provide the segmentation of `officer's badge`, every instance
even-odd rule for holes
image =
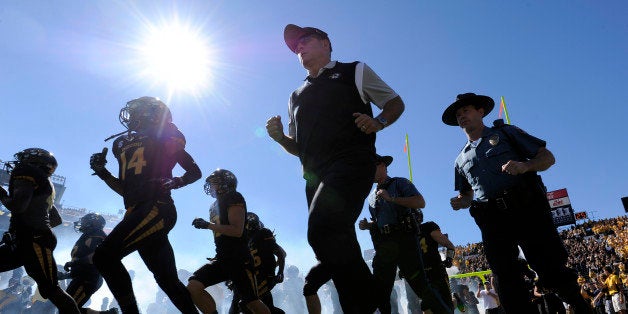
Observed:
[[[120,148],[122,148],[124,144],[123,141],[119,141],[118,144],[118,148],[122,149]]]
[[[495,146],[499,143],[500,139],[498,134],[493,134],[489,139],[489,141],[490,145]]]
[[[340,78],[341,74],[339,73],[334,73],[330,75],[329,78],[332,79],[336,79]]]

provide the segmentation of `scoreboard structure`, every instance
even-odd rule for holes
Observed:
[[[554,223],[557,227],[571,224],[575,224],[576,218],[568,196],[567,189],[563,189],[555,190],[556,191],[547,192],[547,197],[551,210],[551,212]]]

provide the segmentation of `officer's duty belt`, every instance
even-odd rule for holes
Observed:
[[[504,210],[511,209],[522,203],[529,201],[528,197],[532,196],[531,191],[527,189],[525,185],[519,185],[512,188],[502,191],[498,196],[493,198],[489,198],[487,202],[478,204],[480,208],[481,207],[486,207],[495,208],[500,210]]]
[[[418,231],[417,227],[419,227],[414,223],[410,221],[402,220],[402,222],[395,224],[387,224],[379,228],[381,234],[384,235],[389,235],[397,233],[414,233]]]
[[[380,229],[380,233],[386,235],[388,235],[402,230],[401,226],[398,224],[387,224],[381,227]]]

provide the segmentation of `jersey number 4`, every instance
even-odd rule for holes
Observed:
[[[138,147],[133,153],[133,154],[127,164],[126,151],[122,152],[120,156],[121,161],[122,165],[121,164],[123,170],[121,174],[122,178],[120,178],[124,181],[127,170],[133,169],[135,175],[141,174],[144,166],[146,166],[146,161],[144,158],[144,147]]]

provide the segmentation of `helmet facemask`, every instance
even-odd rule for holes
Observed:
[[[84,216],[78,221],[74,222],[74,229],[76,232],[80,232],[84,233],[90,231],[102,230],[106,224],[106,220],[101,215],[94,213],[89,213]]]
[[[122,108],[119,115],[119,119],[122,125],[130,131],[140,132],[143,131],[158,131],[162,130],[164,125],[172,122],[172,116],[170,111],[166,105],[160,100],[158,98],[145,96],[140,98],[129,101],[124,108]]]
[[[233,173],[228,170],[222,169],[218,169],[211,174],[211,175],[207,177],[204,187],[205,193],[215,198],[219,196],[236,190],[237,184],[237,179]]]
[[[252,231],[253,232],[261,230],[264,226],[257,215],[257,214],[250,212],[248,212],[246,218],[246,222],[245,226],[248,231]]]

